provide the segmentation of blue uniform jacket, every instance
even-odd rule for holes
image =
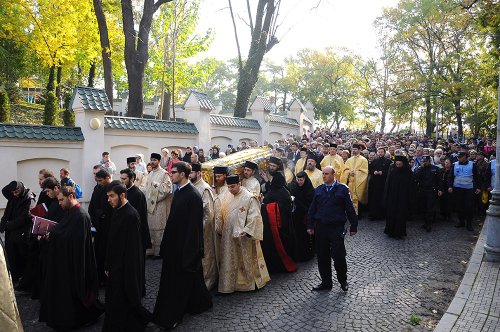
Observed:
[[[336,181],[332,189],[328,192],[325,183],[315,189],[313,200],[310,206],[307,217],[308,223],[308,229],[314,229],[316,223],[321,223],[326,225],[337,226],[343,228],[347,219],[349,219],[351,232],[357,232],[358,219],[353,205],[348,187],[340,182]]]

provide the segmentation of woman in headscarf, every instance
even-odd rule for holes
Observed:
[[[29,213],[31,204],[34,203],[35,198],[33,194],[24,186],[22,182],[16,181],[12,181],[2,189],[2,193],[8,201],[3,215],[0,221],[0,233],[5,232],[5,242],[6,254],[10,267],[12,278],[14,282],[23,276],[26,262],[28,246],[28,240],[31,234],[30,229],[31,224],[30,213]]]
[[[296,241],[296,261],[306,261],[311,259],[314,255],[314,249],[312,236],[307,233],[307,213],[314,196],[314,188],[311,181],[305,172],[303,171],[296,174],[296,180],[291,183],[291,194],[294,199],[294,209],[292,213],[293,223],[295,231]]]
[[[395,156],[395,164],[390,168],[386,182],[384,197],[384,202],[386,209],[386,226],[384,232],[390,237],[400,239],[406,235],[406,222],[411,212],[411,208],[413,203],[413,196],[415,192],[415,183],[413,177],[413,173],[410,168],[408,160],[405,156]]]
[[[166,170],[168,167],[169,163],[171,159],[169,156],[169,152],[168,148],[165,147],[161,149],[161,154],[162,156],[160,162],[160,167]]]

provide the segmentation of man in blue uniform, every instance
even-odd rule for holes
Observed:
[[[313,291],[327,290],[331,290],[332,286],[332,272],[330,259],[334,259],[334,266],[337,274],[337,278],[343,291],[348,291],[346,253],[344,242],[344,236],[346,232],[344,229],[346,219],[349,219],[350,225],[350,236],[356,235],[357,230],[358,220],[350,195],[348,187],[335,180],[335,171],[330,165],[323,168],[322,174],[324,183],[315,189],[313,200],[310,206],[307,219],[308,221],[307,232],[311,235],[315,234],[318,264],[319,271],[322,281],[319,285],[313,288]]]
[[[454,163],[448,177],[448,192],[454,195],[459,222],[455,227],[462,227],[466,226],[468,231],[473,231],[472,223],[473,211],[474,194],[479,194],[480,190],[477,186],[477,178],[478,178],[476,166],[473,162],[468,160],[466,152],[460,151],[458,154],[458,161]]]

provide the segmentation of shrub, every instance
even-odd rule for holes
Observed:
[[[54,92],[49,92],[46,94],[46,98],[44,110],[44,125],[56,125],[57,120],[59,107],[57,98]]]
[[[9,100],[7,92],[4,90],[0,90],[0,122],[9,122],[10,120],[11,112]]]

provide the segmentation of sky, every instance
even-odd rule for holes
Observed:
[[[279,64],[287,57],[295,55],[300,49],[307,48],[320,50],[329,47],[339,48],[344,47],[366,58],[378,57],[376,33],[373,27],[373,21],[382,14],[383,7],[390,7],[397,4],[397,0],[282,0],[280,15],[282,23],[278,30],[277,36],[281,41],[265,57]],[[201,4],[198,31],[205,31],[210,28],[215,32],[215,38],[209,50],[198,57],[212,56],[224,60],[236,57],[237,52],[232,24],[227,0],[204,0]],[[238,33],[243,56],[247,55],[250,34],[248,26],[241,20],[237,18],[238,24]],[[247,19],[246,0],[233,0],[233,11],[243,18]],[[252,8],[256,7],[257,0],[250,0]]]

